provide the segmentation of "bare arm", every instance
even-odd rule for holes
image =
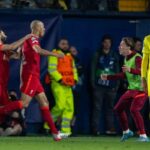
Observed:
[[[102,80],[114,80],[125,79],[125,75],[122,71],[121,73],[118,73],[114,75],[111,75],[103,74],[100,76]]]
[[[21,57],[21,52],[14,52],[10,57],[10,59],[20,59]]]
[[[41,55],[46,56],[51,56],[60,57],[61,58],[65,56],[63,54],[59,54],[52,52],[49,51],[41,48],[39,45],[34,45],[33,48],[35,51]]]
[[[4,44],[2,47],[2,51],[14,50],[21,46],[25,40],[26,40],[31,37],[31,34],[29,34],[19,40],[10,44]]]

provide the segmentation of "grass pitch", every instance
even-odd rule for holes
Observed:
[[[4,138],[0,138],[0,150],[146,150],[150,148],[150,142],[148,143],[140,143],[136,141],[136,138],[129,139],[128,141],[124,142],[123,143],[119,141],[121,139],[118,137],[72,137],[68,139],[63,140],[60,142],[54,142],[51,137],[6,137]]]

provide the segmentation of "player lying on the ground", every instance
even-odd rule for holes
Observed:
[[[49,111],[49,104],[43,88],[40,82],[40,55],[48,56],[52,55],[58,57],[64,57],[64,55],[60,54],[53,53],[43,49],[40,47],[39,38],[44,36],[45,30],[44,25],[41,21],[35,20],[31,22],[31,28],[32,36],[24,42],[22,50],[22,55],[21,74],[21,93],[22,91],[21,97],[21,101],[18,101],[12,102],[5,106],[0,108],[0,114],[6,114],[12,111],[19,109],[27,108],[29,104],[33,97],[35,97],[39,103],[44,122],[47,122],[51,130],[54,140],[58,141],[62,139],[61,138],[56,128]]]
[[[114,80],[126,78],[128,82],[128,90],[123,94],[114,108],[114,110],[117,114],[119,118],[123,131],[123,135],[120,141],[124,141],[133,136],[133,132],[129,129],[127,116],[125,111],[130,109],[131,114],[133,118],[139,133],[139,137],[138,141],[144,142],[148,142],[149,140],[147,136],[145,131],[144,122],[141,114],[140,111],[143,107],[147,99],[147,95],[144,91],[141,85],[141,63],[142,59],[141,55],[133,51],[133,47],[134,43],[132,39],[133,38],[125,37],[127,38],[123,38],[120,44],[119,49],[120,54],[124,56],[125,57],[124,61],[124,65],[122,68],[123,72],[118,74],[112,75],[108,75],[104,74],[100,77],[104,80]]]

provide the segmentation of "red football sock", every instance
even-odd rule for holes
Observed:
[[[4,106],[0,107],[0,114],[7,114],[13,111],[22,109],[23,107],[22,101],[14,101],[12,102],[11,102],[8,104]]]
[[[58,134],[58,132],[56,128],[51,115],[49,109],[49,107],[45,106],[46,107],[41,107],[41,108],[42,115],[44,122],[48,123],[48,125],[50,128],[52,133],[54,134]]]

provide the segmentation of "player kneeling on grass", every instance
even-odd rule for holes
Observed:
[[[144,91],[141,84],[141,66],[142,58],[140,54],[136,53],[133,49],[134,43],[132,38],[126,37],[124,38],[123,38],[120,44],[119,49],[120,54],[125,57],[124,61],[124,65],[122,68],[122,72],[118,74],[112,75],[107,75],[105,74],[101,75],[102,80],[114,80],[126,78],[128,82],[128,90],[123,94],[114,108],[114,110],[118,116],[123,130],[123,135],[121,139],[121,141],[126,141],[126,140],[134,135],[133,132],[129,129],[127,116],[126,114],[126,110],[130,109],[130,111],[140,135],[138,141],[143,142],[148,142],[149,138],[147,136],[145,131],[144,122],[141,114],[140,111],[143,107],[147,99],[147,95]]]

